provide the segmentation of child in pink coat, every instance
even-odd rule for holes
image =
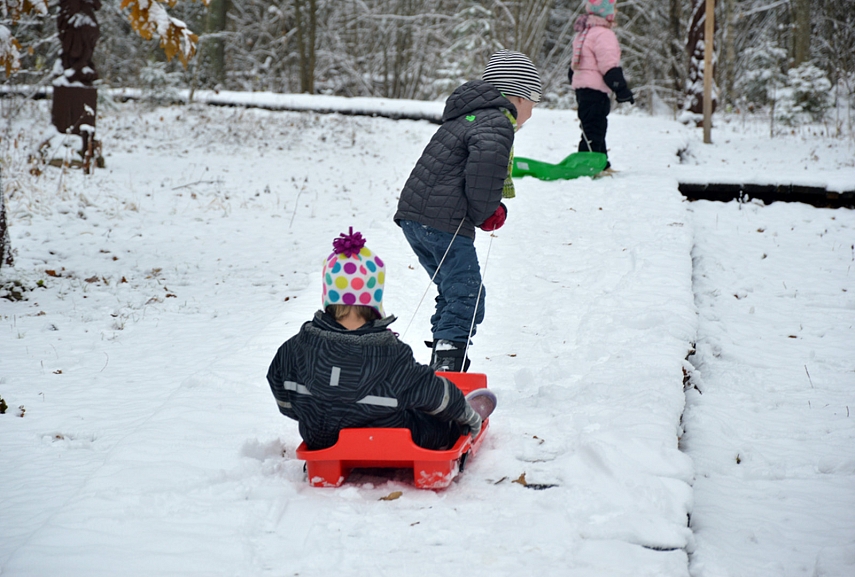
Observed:
[[[568,73],[568,77],[575,92],[578,106],[578,114],[583,131],[578,151],[592,151],[607,154],[606,140],[607,116],[610,110],[609,92],[614,92],[617,101],[634,103],[634,98],[626,83],[620,63],[621,51],[615,34],[612,29],[614,22],[616,0],[585,0],[586,13],[578,18],[574,26],[577,34],[573,42],[573,57]],[[610,170],[610,162],[605,169]]]

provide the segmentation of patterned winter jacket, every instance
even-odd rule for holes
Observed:
[[[464,414],[466,402],[461,392],[445,378],[436,376],[432,369],[415,361],[410,347],[398,339],[388,327],[395,317],[375,321],[357,330],[349,331],[337,323],[329,314],[318,310],[312,321],[305,323],[296,335],[280,346],[269,368],[267,379],[282,414],[298,421],[300,435],[311,450],[330,447],[336,443],[339,431],[344,428],[405,426],[405,410],[417,410],[432,414],[442,421],[451,421]]]
[[[516,119],[517,109],[492,85],[476,79],[458,87],[447,100],[440,127],[430,141],[413,170],[402,191],[394,219],[398,223],[403,220],[410,220],[453,234],[460,228],[460,235],[475,238],[475,227],[480,225],[495,212],[502,199],[503,185],[508,174],[509,160],[514,138],[514,126],[502,110],[507,110]]]

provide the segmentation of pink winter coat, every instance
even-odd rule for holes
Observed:
[[[573,67],[574,71],[572,83],[572,89],[585,88],[592,88],[608,94],[610,90],[603,79],[603,75],[611,69],[620,66],[621,50],[615,34],[610,28],[602,26],[592,26],[588,31],[581,48],[581,52],[578,64]],[[578,43],[582,34],[577,34],[574,40],[574,51],[579,49]]]

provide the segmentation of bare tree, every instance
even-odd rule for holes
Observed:
[[[8,239],[8,234],[5,201],[5,193],[2,186],[2,170],[0,170],[0,269],[5,265],[10,266],[13,264],[11,251]]]
[[[205,24],[205,34],[202,38],[204,41],[203,62],[196,66],[206,66],[210,81],[217,85],[224,85],[226,77],[225,49],[226,45],[225,36],[227,21],[227,15],[231,4],[231,0],[210,0],[209,8]]]
[[[159,41],[173,42],[164,54],[132,33],[132,23],[139,28],[145,5],[156,11],[168,0],[105,0],[99,15],[102,35],[93,59],[104,83],[126,86],[144,85],[146,68],[164,61],[189,35],[189,28],[206,30],[201,43],[204,61],[194,61],[188,74],[171,64],[165,69],[189,84],[232,89],[431,99],[443,97],[463,81],[479,76],[490,54],[501,47],[528,53],[541,72],[548,101],[569,92],[565,74],[572,53],[573,23],[585,6],[581,0],[245,0],[213,0],[209,15],[200,3],[180,2],[170,9],[178,20],[189,23],[187,34],[167,34]],[[766,104],[764,83],[774,82],[791,67],[810,60],[835,82],[852,82],[852,15],[855,11],[855,0],[812,3],[806,11],[809,0],[720,0],[717,10],[716,52],[716,81],[721,101],[738,106]],[[698,42],[702,37],[703,20],[696,0],[619,0],[617,33],[623,52],[623,68],[642,108],[659,103],[680,107],[700,76]],[[25,69],[9,82],[33,83],[43,76],[58,52],[57,38],[41,23],[50,16],[19,21],[16,31],[21,49],[0,33],[0,67],[20,61]],[[0,0],[10,6],[48,6],[44,0]],[[695,97],[696,109],[703,103]]]
[[[793,5],[794,16],[793,29],[793,66],[797,67],[810,59],[811,29],[811,4],[810,0],[794,0]]]
[[[317,22],[317,9],[316,0],[294,0],[294,9],[296,33],[296,39],[299,56],[300,74],[300,91],[304,93],[314,93],[315,89],[316,40]]]
[[[668,23],[668,43],[670,60],[669,65],[671,80],[675,93],[681,93],[685,85],[686,55],[681,41],[684,37],[683,14],[683,2],[680,0],[670,0],[669,4]]]
[[[549,18],[549,14],[555,0],[522,0],[513,3],[512,17],[513,29],[513,43],[509,47],[535,58],[539,57],[543,46],[546,28]]]
[[[718,76],[719,94],[722,105],[726,107],[732,100],[732,94],[734,86],[736,54],[734,40],[734,8],[735,0],[721,0],[722,14],[720,20],[720,42],[718,43],[717,68]]]
[[[618,8],[616,33],[622,46],[622,65],[628,81],[636,94],[638,105],[650,109],[658,102],[667,103],[674,111],[682,106],[686,83],[688,58],[686,52],[685,27],[682,16],[688,12],[687,0],[671,0],[667,3],[644,0],[627,0],[619,4]]]
[[[692,8],[692,19],[688,31],[688,37],[686,48],[689,55],[689,69],[687,83],[685,110],[699,116],[703,113],[704,97],[703,84],[704,66],[706,10],[706,0],[694,0]],[[715,110],[717,90],[714,86],[712,94],[713,103],[713,111]],[[712,64],[715,68],[715,59]]]
[[[373,0],[339,2],[336,10],[325,23],[324,38],[333,40],[332,44],[324,47],[324,61],[329,67],[330,75],[324,75],[323,81],[327,86],[336,84],[346,94],[366,94],[396,98],[431,98],[437,95],[437,82],[450,73],[444,53],[451,46],[447,32],[454,21],[448,10],[454,3],[447,0]]]

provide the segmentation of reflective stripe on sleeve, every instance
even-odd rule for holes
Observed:
[[[435,415],[441,412],[446,409],[450,401],[449,382],[445,377],[440,377],[444,384],[444,389],[443,398],[438,408],[427,413],[431,415]]]
[[[296,392],[300,394],[311,395],[310,391],[303,385],[292,381],[284,381],[284,389]]]
[[[394,408],[398,406],[397,398],[369,395],[357,401],[357,403],[374,405],[390,407]],[[311,396],[311,392],[303,385],[292,381],[285,381],[283,385],[286,390],[293,391],[299,394]],[[284,407],[283,401],[276,401]]]
[[[394,408],[398,406],[398,402],[396,398],[373,396],[374,395],[369,395],[356,402],[362,404],[367,404],[390,407]]]

